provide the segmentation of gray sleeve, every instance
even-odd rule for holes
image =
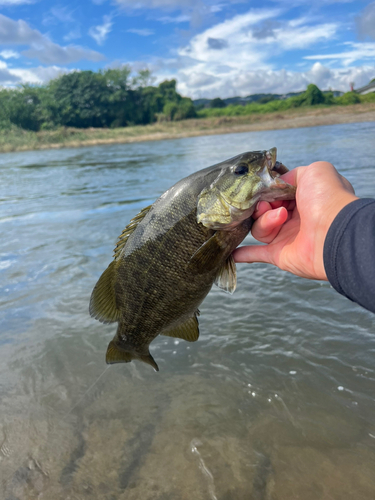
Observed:
[[[375,312],[375,199],[359,199],[349,204],[341,210],[332,223],[325,240],[323,254],[324,264],[327,277],[332,286],[341,294],[372,312]]]

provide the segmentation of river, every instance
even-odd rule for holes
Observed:
[[[200,338],[195,344],[159,336],[150,349],[160,368],[159,374],[140,362],[105,367],[105,348],[115,332],[115,325],[104,325],[89,317],[88,304],[92,288],[111,259],[116,239],[130,219],[178,180],[195,171],[245,151],[278,147],[278,159],[291,168],[318,160],[330,160],[353,185],[360,197],[375,197],[375,122],[297,129],[233,134],[144,143],[0,154],[0,497],[6,500],[60,499],[121,500],[272,500],[374,499],[375,491],[375,316],[336,293],[327,282],[308,281],[263,264],[238,265],[238,287],[233,297],[214,287],[201,307]]]

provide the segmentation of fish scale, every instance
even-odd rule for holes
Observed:
[[[251,217],[258,200],[294,199],[295,188],[282,181],[279,174],[287,171],[286,167],[276,160],[276,147],[268,151],[248,152],[197,172],[183,179],[169,189],[152,205],[142,210],[126,227],[119,238],[115,251],[114,259],[100,278],[92,293],[90,304],[90,315],[103,322],[118,322],[118,328],[115,336],[108,346],[106,358],[107,363],[129,362],[135,358],[159,369],[149,351],[149,346],[153,339],[160,334],[195,341],[199,338],[198,308],[210,290],[214,282],[226,291],[234,292],[236,284],[236,270],[231,254],[249,232],[253,221]]]

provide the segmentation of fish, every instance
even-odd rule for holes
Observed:
[[[291,200],[295,198],[295,187],[281,179],[280,175],[288,171],[287,167],[276,159],[277,151],[275,147],[269,150],[246,152],[192,174],[180,180],[163,194],[151,205],[145,208],[129,222],[119,237],[114,252],[113,260],[100,277],[92,292],[89,309],[91,316],[103,323],[118,323],[116,334],[109,343],[106,354],[106,364],[123,363],[139,360],[151,365],[155,371],[160,371],[149,349],[150,343],[159,335],[169,336],[193,342],[199,338],[198,309],[214,283],[223,290],[233,294],[236,287],[236,266],[231,254],[249,233],[253,222],[252,215],[259,201]]]

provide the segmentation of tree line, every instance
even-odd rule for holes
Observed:
[[[60,127],[93,128],[125,127],[132,125],[144,125],[159,121],[174,121],[197,117],[233,116],[282,111],[292,108],[307,106],[328,105],[345,105],[363,102],[375,102],[375,93],[361,96],[354,92],[349,92],[339,97],[334,97],[332,92],[322,92],[315,84],[310,84],[302,94],[285,99],[275,99],[271,97],[244,105],[236,104],[227,105],[219,98],[211,100],[211,108],[197,109],[190,98],[182,97],[176,90],[176,80],[167,80],[156,86],[151,86],[151,73],[147,70],[143,70],[133,77],[130,67],[125,67],[96,72],[90,71],[77,71],[62,75],[42,86],[26,85],[12,89],[6,88],[0,89],[0,131],[17,127],[21,129],[34,131],[55,129]]]
[[[375,92],[364,95],[360,95],[353,91],[348,92],[338,97],[334,97],[333,92],[323,92],[314,84],[309,84],[304,92],[298,95],[284,99],[263,98],[245,105],[237,104],[231,104],[227,105],[222,99],[216,98],[211,101],[209,108],[202,109],[198,111],[198,117],[205,117],[234,116],[248,115],[256,113],[260,113],[281,112],[289,109],[310,106],[318,106],[349,105],[365,102],[375,102]]]
[[[15,89],[0,89],[0,129],[8,129],[15,126],[23,129],[35,131],[52,129],[63,126],[80,128],[99,127],[123,127],[131,125],[144,125],[160,120],[180,120],[197,116],[192,99],[181,96],[176,90],[176,80],[167,80],[156,86],[150,85],[151,76],[149,70],[142,70],[135,77],[131,77],[131,69],[126,67],[95,72],[91,71],[80,71],[65,74],[43,86],[25,85]]]

